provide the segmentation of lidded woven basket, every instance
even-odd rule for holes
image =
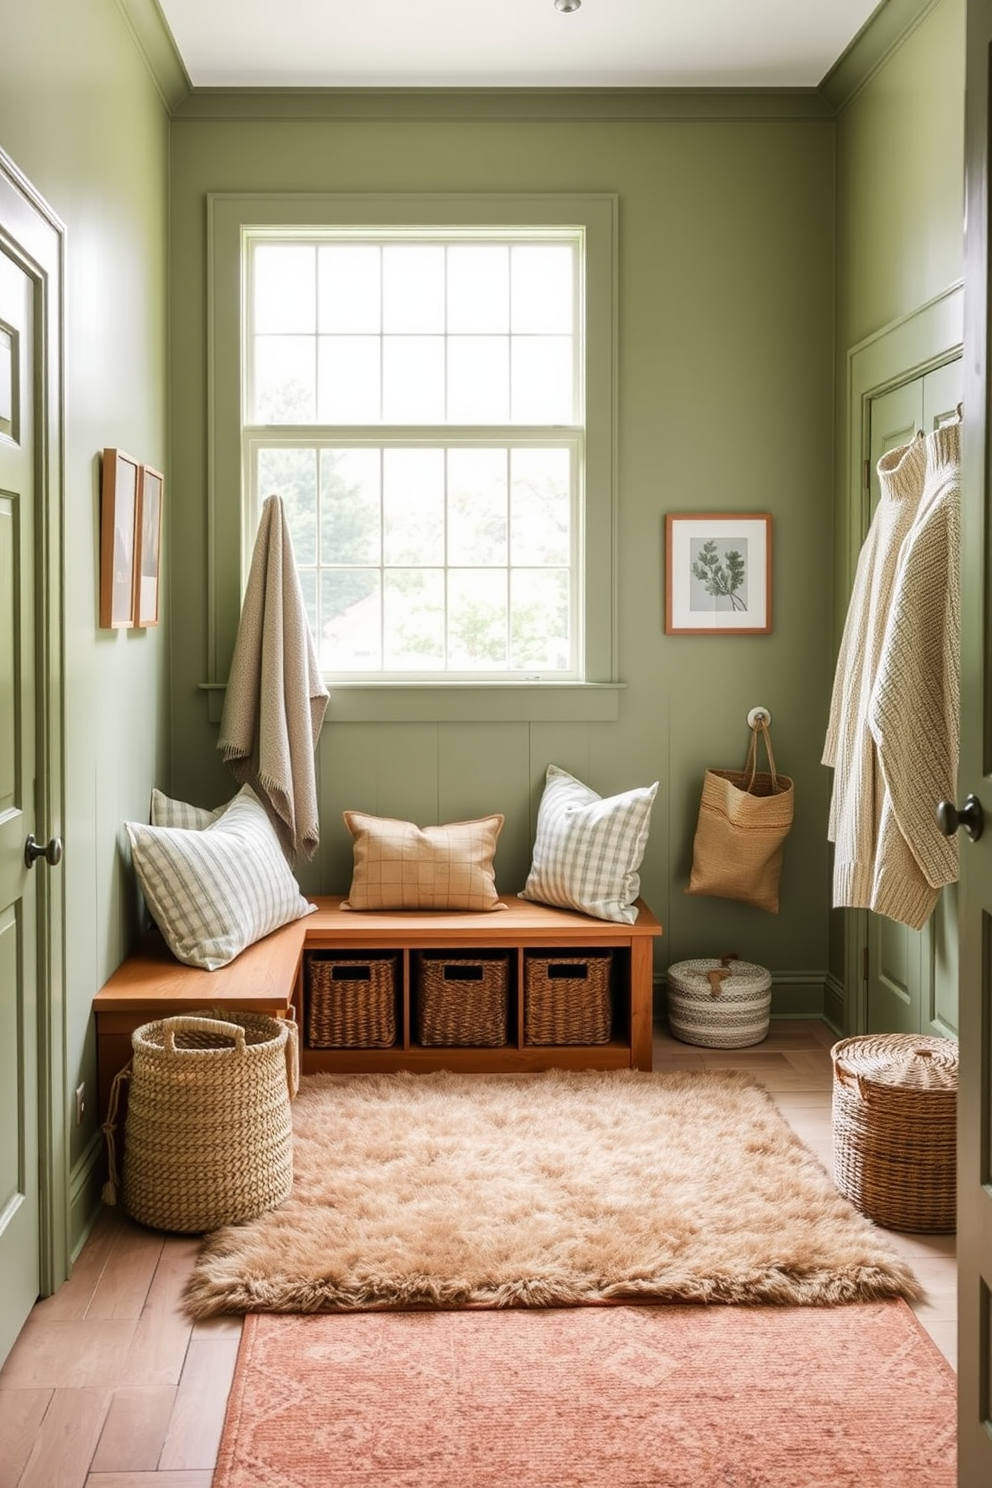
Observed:
[[[956,1222],[956,1126],[959,1047],[952,1039],[904,1034],[855,1036],[833,1045],[833,1142],[834,1176],[837,1186],[862,1212],[883,1226],[911,1232],[953,1233]]]
[[[197,1234],[256,1216],[278,1205],[289,1195],[294,1178],[290,1098],[295,1092],[296,1025],[264,1015],[224,1010],[223,1017],[182,1015],[145,1024],[132,1034],[133,1055],[125,1130],[123,1201],[128,1213],[138,1222],[156,1229]]]
[[[684,1042],[714,1048],[742,1048],[762,1042],[768,1035],[771,1001],[771,974],[765,967],[742,960],[732,952],[717,959],[687,960],[670,965],[666,973],[669,1027],[673,1035]]]

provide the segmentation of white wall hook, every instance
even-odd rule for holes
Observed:
[[[768,708],[761,706],[756,706],[749,711],[747,715],[747,723],[752,730],[756,729],[763,723],[769,727],[772,721],[772,717]]]

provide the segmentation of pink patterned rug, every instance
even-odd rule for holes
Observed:
[[[247,1316],[213,1488],[601,1488],[955,1488],[955,1387],[953,1372],[903,1300],[824,1308],[677,1304],[521,1310],[387,1312]]]

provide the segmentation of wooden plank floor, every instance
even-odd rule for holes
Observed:
[[[210,1488],[240,1333],[239,1319],[222,1319],[194,1325],[183,1314],[178,1300],[199,1242],[194,1238],[167,1237],[141,1229],[116,1210],[104,1210],[68,1281],[54,1296],[37,1303],[0,1374],[0,1488]],[[692,1048],[655,1029],[655,1069],[696,1067],[749,1069],[764,1083],[795,1130],[829,1170],[831,1162],[832,1031],[816,1021],[774,1021],[768,1039],[751,1050],[721,1052]],[[888,1231],[895,1249],[908,1258],[929,1295],[916,1311],[941,1350],[955,1363],[956,1271],[954,1236],[902,1236]]]

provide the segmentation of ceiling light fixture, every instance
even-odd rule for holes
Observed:
[[[562,13],[571,13],[579,9],[581,5],[581,0],[554,0],[555,9]]]

